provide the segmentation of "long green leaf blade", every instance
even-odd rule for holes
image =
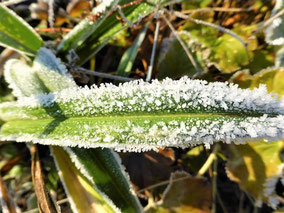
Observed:
[[[109,14],[117,4],[119,0],[105,0],[98,6],[94,8],[90,16],[94,16],[97,17],[95,21],[91,21],[90,18],[87,18],[82,21],[69,33],[68,33],[58,46],[57,50],[62,51],[67,51],[71,49],[75,49],[79,46],[83,44],[83,43],[103,22],[107,17]]]
[[[134,62],[135,59],[137,55],[139,48],[141,45],[145,37],[146,33],[149,23],[147,23],[137,37],[133,43],[132,46],[127,49],[123,55],[120,61],[120,63],[118,67],[117,75],[121,76],[128,77],[132,69]]]
[[[59,175],[61,179],[70,201],[72,210],[79,213],[92,212],[104,212],[108,213],[113,212],[120,212],[107,197],[102,194],[97,188],[94,188],[93,184],[79,171],[69,157],[67,152],[60,147],[51,147],[51,150],[55,159],[56,159],[56,164],[59,171]]]
[[[117,12],[105,19],[103,23],[86,39],[84,43],[83,43],[75,49],[76,52],[79,57],[79,59],[76,63],[80,65],[85,63],[88,60],[106,45],[110,40],[114,38],[114,36],[122,30],[127,28],[127,25],[124,25],[116,18]],[[130,22],[135,23],[155,10],[155,5],[145,2],[144,2],[122,9],[125,16]],[[118,2],[122,5],[133,1],[122,1]],[[153,3],[157,3],[159,0],[154,0]],[[62,53],[66,53],[69,51],[61,51]]]
[[[43,42],[42,40],[36,33],[24,20],[12,11],[6,7],[0,4],[0,45],[10,48],[14,49],[22,53],[29,55],[34,55],[41,46],[42,46]]]
[[[66,148],[66,150],[69,154],[72,160],[75,164],[80,170],[89,180],[95,184],[97,188],[106,194],[119,209],[123,212],[143,212],[142,208],[130,183],[128,175],[124,172],[125,168],[122,167],[120,157],[116,153],[109,149],[103,149],[99,148],[95,149],[84,149],[75,147],[73,148]]]
[[[244,142],[248,140],[257,140],[261,139],[274,140],[283,138],[284,119],[283,98],[279,102],[276,95],[268,94],[264,86],[254,90],[247,90],[239,89],[236,85],[223,83],[209,83],[202,81],[183,78],[177,81],[167,79],[161,82],[155,81],[151,83],[136,81],[123,84],[117,87],[111,84],[92,88],[67,89],[60,92],[40,95],[24,98],[17,102],[5,103],[0,105],[0,115],[2,119],[8,121],[1,129],[1,139],[5,140],[30,141],[45,144],[55,144],[65,146],[94,147],[109,147],[118,150],[132,150],[137,151],[169,146],[186,147],[193,144],[204,143],[210,145],[215,141],[234,142]]]

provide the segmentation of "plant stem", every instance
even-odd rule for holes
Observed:
[[[201,71],[200,70],[198,67],[197,63],[195,62],[194,58],[188,49],[184,42],[176,32],[173,26],[168,19],[164,16],[163,17],[163,18],[175,36],[177,40],[178,40],[188,57],[194,67],[197,72]]]
[[[212,206],[212,212],[215,213],[216,211],[216,201],[217,195],[216,197],[217,193],[217,167],[218,163],[217,158],[217,153],[219,149],[219,144],[216,144],[213,150],[214,155],[215,157],[214,156],[213,168],[213,172],[212,189],[212,195],[213,199]]]
[[[154,40],[151,56],[150,64],[148,68],[147,74],[146,81],[150,81],[152,74],[153,67],[154,63],[155,56],[157,43],[159,31],[160,25],[160,21],[157,21],[156,26],[154,38]]]
[[[214,148],[213,152],[210,154],[206,161],[200,169],[197,174],[197,176],[201,176],[204,175],[214,161],[217,157],[215,149],[216,149],[217,145]]]
[[[125,77],[114,75],[110,75],[112,74],[105,73],[94,71],[89,70],[81,67],[77,67],[73,69],[73,72],[77,72],[84,73],[86,74],[95,76],[100,77],[116,80],[121,81],[131,81],[136,79]]]

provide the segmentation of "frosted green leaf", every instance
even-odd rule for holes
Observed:
[[[101,191],[105,193],[119,209],[123,212],[143,212],[142,207],[139,201],[136,196],[135,192],[130,183],[129,177],[121,163],[121,160],[118,154],[109,149],[102,149],[98,148],[94,149],[84,149],[75,147],[73,148],[65,148],[72,160],[83,175]]]
[[[55,57],[51,51],[45,48],[41,48],[38,52],[33,63],[33,66],[29,66],[25,63],[19,60],[15,59],[10,60],[6,63],[4,71],[5,76],[5,80],[9,83],[9,87],[13,90],[13,95],[19,98],[25,96],[29,96],[40,93],[44,93],[59,91],[63,89],[71,87],[73,88],[78,87],[74,81],[64,65],[60,63],[60,60]]]
[[[0,117],[7,122],[2,127],[0,140],[32,141],[35,143],[84,147],[88,148],[105,147],[113,148],[117,150],[134,151],[148,150],[166,146],[183,147],[203,143],[209,146],[215,141],[242,143],[263,139],[270,141],[282,139],[284,135],[284,98],[279,100],[276,94],[268,94],[265,87],[249,90],[240,89],[237,85],[219,82],[209,83],[203,81],[184,78],[177,81],[166,79],[161,82],[155,80],[151,83],[140,81],[135,81],[115,86],[111,84],[107,84],[100,87],[84,88],[71,88],[58,92],[46,94],[41,94],[23,98],[16,102],[4,103],[0,105]]]
[[[91,58],[95,54],[99,51],[111,40],[115,37],[115,35],[128,27],[127,25],[123,25],[117,18],[118,13],[117,12],[105,19],[104,21],[81,45],[76,48],[76,53],[80,58],[77,62],[77,64],[83,64]],[[124,16],[131,22],[135,24],[140,20],[151,13],[155,11],[156,6],[145,1],[138,3],[123,9]],[[119,3],[121,5],[129,3],[134,0],[120,0]],[[169,1],[163,0],[164,1],[159,1],[160,5],[161,5]],[[152,0],[151,3],[157,4],[159,0]],[[66,53],[71,49],[66,49],[66,50],[62,52]],[[62,49],[59,50],[62,51]]]
[[[66,67],[62,64],[61,65],[60,59],[56,58],[53,53],[49,50],[45,48],[41,48],[37,53],[35,60],[34,60],[32,69],[33,69],[44,84],[47,87],[49,91],[53,92],[62,90],[71,87],[76,88],[77,86],[72,77],[67,71]]]
[[[76,167],[72,162],[70,158],[66,152],[60,147],[51,147],[52,153],[55,159],[56,165],[59,172],[60,179],[61,179],[69,200],[73,212],[78,213],[82,213],[89,212],[93,213],[97,212],[114,213],[121,212],[113,203],[113,202],[91,183]]]
[[[5,79],[9,84],[9,86],[12,90],[13,95],[17,97],[28,96],[32,95],[33,94],[48,92],[48,90],[39,78],[33,69],[25,63],[19,60],[15,59],[11,59],[5,64],[4,73]]]
[[[70,148],[67,153],[59,147],[52,147],[53,155],[58,167],[62,182],[69,196],[68,197],[74,212],[83,212],[94,210],[101,210],[102,206],[98,203],[103,202],[106,206],[109,202],[109,198],[114,202],[117,207],[125,212],[142,212],[142,208],[127,178],[128,176],[122,167],[119,156],[115,153],[107,149],[86,149]],[[59,91],[65,88],[73,88],[77,87],[74,81],[66,69],[54,55],[50,50],[43,48],[38,51],[32,68],[20,61],[16,60],[12,60],[7,64],[16,64],[17,66],[7,66],[5,70],[5,76],[13,90],[13,93],[19,98],[26,96],[30,96],[34,94]],[[76,173],[77,177],[69,177],[72,173]],[[68,153],[71,157],[65,157]],[[77,187],[73,187],[75,181]],[[111,201],[111,206],[115,205]],[[93,201],[93,204],[88,203]],[[50,123],[53,125],[56,123]],[[78,174],[78,168],[80,171]],[[92,206],[90,210],[90,205]]]

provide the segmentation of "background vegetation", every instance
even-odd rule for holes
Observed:
[[[119,0],[118,6],[111,7],[107,12],[92,14],[90,10],[101,3],[94,1],[36,1],[6,1],[2,2],[33,27],[42,40],[28,31],[18,32],[17,21],[11,26],[4,10],[0,10],[0,43],[16,50],[0,47],[0,88],[1,102],[15,100],[3,77],[4,65],[10,58],[16,58],[29,63],[42,45],[52,50],[64,62],[77,84],[81,86],[106,83],[118,83],[135,79],[163,79],[167,77],[178,79],[185,75],[195,79],[203,79],[210,82],[225,81],[236,83],[242,88],[254,88],[265,83],[269,92],[284,95],[284,4],[282,0],[277,1],[253,0],[226,0],[142,1]],[[216,144],[209,149],[199,146],[186,149],[170,148],[141,153],[119,153],[139,200],[147,212],[283,212],[283,141],[278,141],[272,143],[256,142],[243,145]],[[28,148],[25,143],[0,142],[0,171],[1,205],[7,207],[12,212],[39,212],[35,191],[46,190],[50,193],[42,192],[39,200],[43,200],[51,205],[49,199],[56,201],[62,212],[71,212],[71,208],[48,147],[39,145]],[[65,36],[80,22],[83,26],[85,20],[87,27],[70,39]],[[54,151],[68,159],[68,155],[60,150]],[[76,168],[65,166],[72,172],[76,173]],[[89,21],[94,22],[88,26]]]

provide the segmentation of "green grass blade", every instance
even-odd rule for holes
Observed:
[[[1,140],[31,141],[44,144],[54,144],[63,146],[96,147],[107,147],[119,150],[137,151],[169,146],[186,147],[195,144],[203,143],[209,145],[215,141],[234,142],[240,143],[250,140],[257,140],[264,139],[271,140],[282,139],[284,134],[283,103],[284,99],[278,100],[276,95],[267,93],[265,86],[252,90],[239,89],[236,85],[217,82],[213,83],[183,78],[177,81],[167,79],[161,82],[155,81],[148,83],[141,81],[125,83],[117,87],[111,84],[100,87],[88,88],[67,89],[57,93],[44,94],[22,99],[18,102],[4,103],[0,105],[0,115],[2,119],[8,121],[1,129]]]
[[[104,212],[108,213],[115,212],[120,212],[106,196],[96,188],[94,188],[93,184],[79,171],[71,160],[67,152],[60,147],[51,147],[52,154],[56,160],[56,164],[59,171],[59,175],[61,179],[67,194],[68,199],[71,205],[71,207],[74,212],[82,213],[91,212],[89,213]]]
[[[144,40],[149,23],[147,23],[137,37],[133,43],[132,46],[127,49],[123,55],[120,61],[118,68],[117,75],[121,76],[128,77],[132,69],[134,62],[135,59],[137,55],[139,48]]]
[[[66,148],[66,150],[70,155],[71,159],[80,170],[91,182],[95,183],[96,187],[100,190],[104,192],[121,211],[126,213],[129,212],[142,212],[142,208],[130,183],[128,179],[128,174],[125,173],[124,169],[121,165],[121,161],[119,156],[114,152],[109,149],[99,149],[101,148],[93,149],[71,148]]]
[[[0,45],[10,48],[14,49],[24,54],[30,55],[34,55],[41,46],[42,46],[43,42],[42,40],[30,26],[20,17],[15,13],[6,7],[0,4]]]
[[[80,59],[76,63],[80,65],[83,64],[88,60],[106,45],[110,40],[114,38],[114,36],[122,30],[128,27],[124,25],[116,18],[117,12],[112,15],[106,19],[104,21],[96,30],[95,32],[86,39],[84,43],[83,43],[75,50]],[[124,9],[123,8],[123,12],[126,18],[133,23],[135,23],[155,10],[155,5],[145,2],[143,2],[136,5],[131,6]],[[132,1],[120,1],[121,6]],[[157,3],[158,0],[155,0],[152,2]],[[62,52],[67,54],[67,51]]]
[[[82,45],[89,36],[96,31],[97,28],[102,24],[109,14],[117,4],[119,0],[106,0],[101,2],[101,4],[94,8],[90,16],[94,15],[95,17],[96,15],[96,20],[92,21],[88,18],[85,19],[78,24],[71,32],[67,34],[58,46],[57,50],[61,52],[63,51],[67,51],[71,49],[75,49],[79,46]]]

